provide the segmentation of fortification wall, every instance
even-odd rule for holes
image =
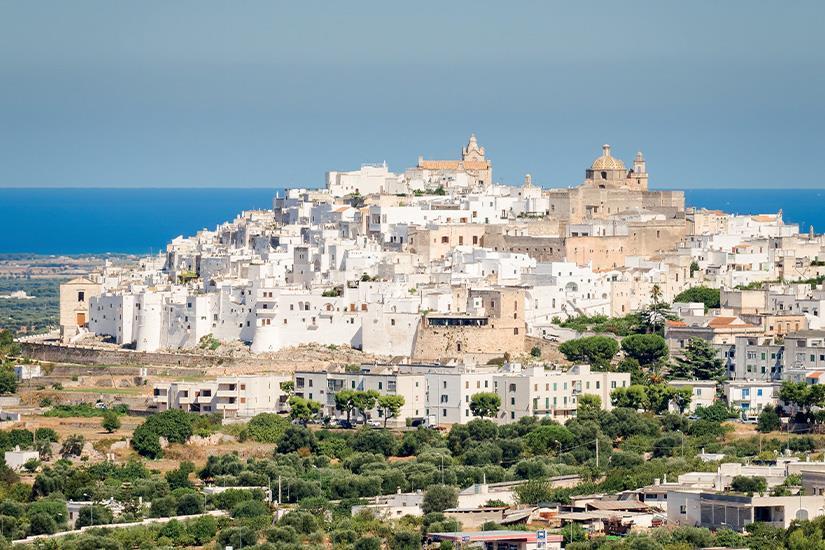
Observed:
[[[471,327],[427,327],[421,322],[416,333],[413,359],[430,361],[451,357],[461,357],[470,358],[480,362],[503,356],[505,352],[515,356],[524,353],[525,347],[524,330],[519,330],[519,334],[514,334],[513,328]]]
[[[93,365],[148,365],[195,368],[206,368],[224,366],[254,366],[262,362],[253,358],[232,358],[182,353],[146,352],[140,352],[128,350],[110,350],[100,349],[84,346],[57,345],[38,343],[21,343],[23,356],[33,359],[57,363],[69,363]]]

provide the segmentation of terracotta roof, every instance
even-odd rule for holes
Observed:
[[[761,215],[756,215],[752,216],[753,221],[764,222],[769,222],[778,220],[776,215],[767,215],[763,214]]]
[[[489,168],[489,161],[478,161],[444,160],[422,160],[419,164],[419,168],[435,170],[484,170]]]
[[[350,209],[352,207],[346,206],[342,207],[341,207],[334,210],[334,212],[338,213],[342,213]]]
[[[821,371],[815,371],[817,372],[813,372],[806,375],[806,378],[813,378],[817,379],[824,373]]]
[[[710,320],[707,324],[707,326],[712,327],[717,327],[728,326],[734,323],[737,319],[737,317],[718,316],[720,317],[715,317]]]
[[[674,327],[684,327],[689,326],[684,321],[672,320],[667,320],[666,322],[667,326]]]

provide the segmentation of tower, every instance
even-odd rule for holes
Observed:
[[[485,148],[478,145],[474,132],[470,137],[467,146],[463,148],[461,157],[463,161],[485,161]]]
[[[628,177],[633,179],[631,187],[638,190],[647,191],[648,189],[648,175],[646,169],[646,163],[641,151],[637,152],[637,153],[633,163],[633,168]]]

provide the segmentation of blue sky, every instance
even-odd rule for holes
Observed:
[[[363,162],[387,161],[397,172],[415,163],[419,153],[431,158],[453,158],[472,131],[492,157],[496,180],[518,183],[527,171],[544,186],[576,185],[604,142],[629,163],[636,150],[644,150],[654,187],[825,187],[825,172],[819,166],[825,151],[825,32],[825,1],[712,1],[428,2],[327,2],[101,1],[44,2],[0,0],[0,186],[272,187],[321,185],[325,169],[355,169]]]

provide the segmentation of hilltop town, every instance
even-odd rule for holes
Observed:
[[[580,181],[558,189],[526,176],[519,187],[494,182],[492,160],[474,134],[452,160],[425,159],[397,174],[384,163],[328,173],[322,189],[288,189],[273,196],[272,210],[247,211],[213,229],[171,239],[164,253],[102,266],[60,285],[59,331],[4,337],[1,350],[9,376],[0,416],[15,429],[0,432],[9,478],[0,511],[4,539],[95,547],[129,548],[129,537],[171,547],[466,548],[619,548],[782,547],[825,519],[825,415],[825,255],[825,237],[783,220],[782,212],[740,214],[686,207],[683,191],[659,189],[640,151],[627,166],[605,144]],[[44,519],[45,501],[59,517]]]

